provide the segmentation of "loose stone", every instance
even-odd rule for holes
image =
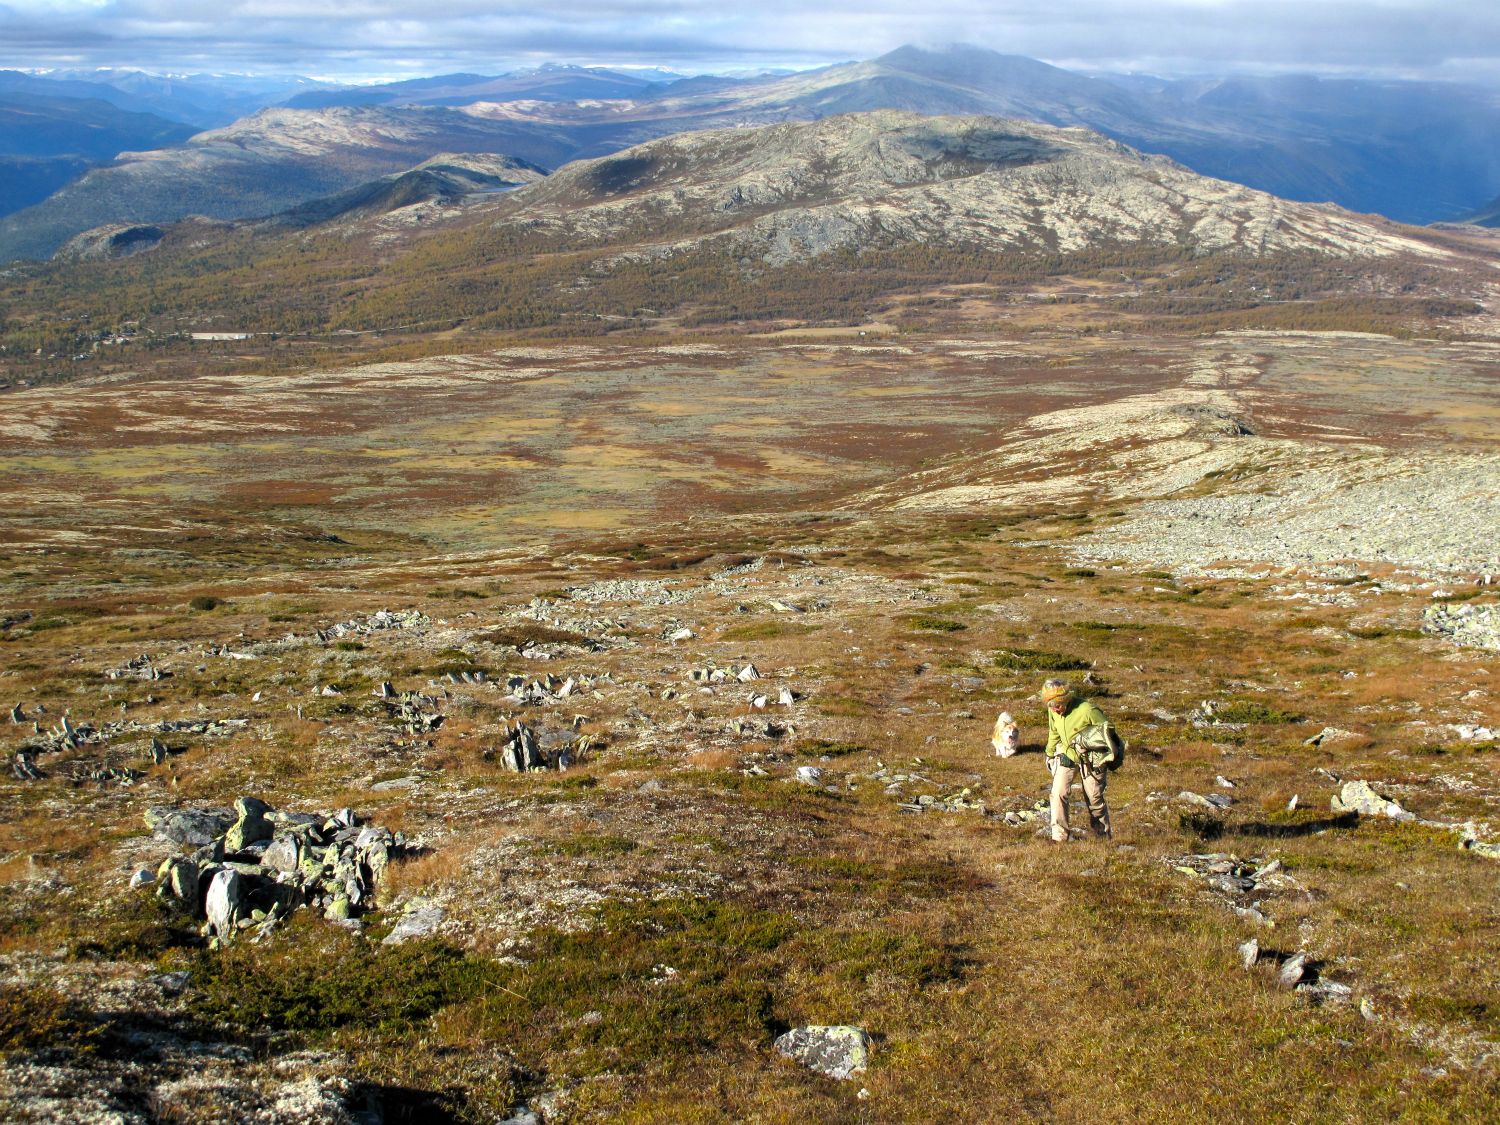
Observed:
[[[1248,972],[1258,961],[1260,953],[1259,940],[1253,937],[1237,947],[1241,960],[1242,968]]]
[[[773,1045],[780,1054],[830,1078],[845,1081],[868,1066],[870,1039],[865,1029],[848,1025],[815,1025],[794,1028],[776,1038]]]
[[[1295,988],[1303,979],[1306,973],[1306,965],[1308,958],[1306,952],[1298,952],[1287,959],[1282,965],[1278,974],[1278,982],[1281,987],[1288,989]]]

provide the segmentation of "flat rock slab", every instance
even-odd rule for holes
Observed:
[[[445,916],[443,909],[436,906],[428,906],[416,909],[406,914],[382,941],[383,945],[398,945],[410,940],[430,936],[435,933]]]
[[[870,1041],[868,1034],[861,1028],[848,1025],[814,1026],[797,1027],[777,1037],[773,1045],[779,1053],[831,1078],[845,1081],[868,1066]]]
[[[235,817],[229,810],[177,810],[153,806],[146,814],[147,823],[157,837],[167,841],[194,846],[202,846],[210,844],[234,823]]]

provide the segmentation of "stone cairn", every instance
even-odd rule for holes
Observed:
[[[282,812],[253,797],[240,797],[232,810],[180,810],[158,806],[147,810],[145,821],[159,839],[197,849],[190,854],[168,856],[152,878],[148,869],[137,874],[133,886],[156,883],[158,894],[204,920],[203,932],[214,946],[252,929],[259,938],[271,932],[280,921],[302,907],[320,908],[328,920],[359,929],[358,915],[372,908],[376,889],[391,858],[408,846],[402,834],[374,825],[364,825],[351,808],[327,816]]]
[[[538,730],[519,720],[506,723],[506,732],[499,745],[485,754],[486,758],[496,761],[505,769],[515,772],[546,770],[564,771],[583,761],[593,744],[593,736],[585,734],[574,737],[571,733],[549,730]]]

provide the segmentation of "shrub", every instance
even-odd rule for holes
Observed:
[[[90,917],[86,938],[73,942],[68,948],[72,957],[96,957],[109,960],[154,958],[174,948],[197,944],[199,940],[193,921],[178,909],[152,894],[134,893],[109,903]]]
[[[93,1044],[89,1041],[103,1029],[84,1015],[62,994],[47,986],[0,983],[0,1054],[23,1050],[65,1046],[72,1050],[89,1050]]]
[[[271,943],[258,947],[239,942],[219,951],[200,953],[193,966],[192,1008],[197,1016],[246,1031],[324,1031],[346,1026],[397,1029],[411,1026],[442,1008],[500,979],[499,966],[437,941],[416,941],[392,947],[372,945],[359,937],[315,921],[286,927]]]
[[[791,620],[770,619],[762,621],[755,621],[725,629],[720,635],[720,639],[729,641],[760,640],[807,635],[818,631],[819,625]]]
[[[993,659],[996,667],[1013,671],[1072,671],[1090,669],[1092,662],[1054,652],[1022,648],[1000,650]]]
[[[1222,722],[1252,724],[1281,724],[1300,722],[1304,717],[1294,712],[1284,711],[1259,701],[1249,700],[1232,700],[1217,708],[1213,717]]]
[[[835,758],[867,751],[867,747],[859,744],[821,739],[811,739],[800,744],[796,751],[799,755],[806,756]]]
[[[1224,825],[1223,820],[1204,811],[1193,810],[1179,814],[1178,825],[1182,832],[1192,837],[1205,841],[1217,839],[1223,835]]]
[[[964,630],[968,627],[964,623],[945,618],[922,615],[909,618],[909,623],[918,630],[934,632],[955,632]]]
[[[604,835],[584,835],[561,838],[547,841],[547,846],[559,853],[572,857],[607,857],[628,854],[636,849],[635,841],[623,836],[606,834]]]
[[[196,611],[210,611],[218,607],[223,604],[220,598],[206,595],[199,595],[192,598],[189,603],[190,608]]]

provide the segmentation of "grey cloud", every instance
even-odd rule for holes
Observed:
[[[652,64],[699,70],[758,63],[807,65],[875,55],[905,43],[967,42],[993,49],[1105,69],[1142,65],[1164,70],[1242,68],[1482,74],[1500,59],[1500,8],[1490,0],[1219,0],[1061,0],[1048,4],[955,0],[925,8],[906,0],[814,4],[767,0],[745,7],[704,0],[579,0],[563,9],[512,0],[457,0],[417,19],[411,0],[354,0],[335,9],[301,0],[123,0],[68,8],[16,0],[0,9],[0,66],[76,64],[329,72],[424,72],[461,68],[493,71],[548,59],[603,64]]]

